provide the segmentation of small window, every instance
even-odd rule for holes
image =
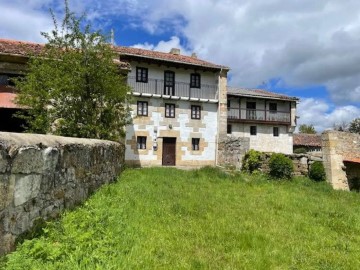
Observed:
[[[192,138],[192,150],[194,151],[198,151],[199,149],[200,139],[198,138]]]
[[[276,112],[277,110],[277,103],[269,103],[269,110],[272,112]]]
[[[274,137],[278,137],[279,135],[279,128],[277,127],[273,127],[273,135]]]
[[[201,117],[201,106],[196,105],[192,105],[191,108],[191,118],[194,119],[200,119]]]
[[[138,101],[137,104],[137,115],[142,116],[147,116],[148,114],[148,102],[142,101]]]
[[[165,104],[165,117],[170,118],[174,118],[175,116],[175,104]]]
[[[257,127],[255,126],[250,126],[250,135],[257,135]]]
[[[232,132],[232,125],[228,124],[227,127],[227,134],[231,134]]]
[[[144,136],[138,136],[137,139],[137,149],[146,149],[146,138],[148,137]]]
[[[136,68],[136,82],[140,82],[147,83],[148,81],[148,70],[147,68],[137,67]]]
[[[193,88],[200,88],[201,86],[201,78],[200,74],[196,73],[192,73],[190,77],[190,87]]]

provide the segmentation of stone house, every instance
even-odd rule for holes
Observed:
[[[293,135],[296,125],[296,105],[299,98],[278,94],[260,89],[230,88],[229,86],[227,96],[228,119],[227,126],[227,132],[228,136],[243,138],[248,141],[249,149],[266,152],[277,152],[287,154],[293,154]]]
[[[292,133],[295,127],[296,98],[289,97],[261,90],[253,90],[227,87],[227,79],[228,67],[208,62],[200,59],[194,54],[190,56],[182,55],[178,49],[172,49],[169,53],[119,46],[113,46],[119,57],[114,60],[119,66],[123,73],[127,75],[127,84],[132,87],[133,103],[131,103],[133,124],[126,127],[126,145],[125,158],[128,165],[141,166],[163,165],[195,167],[210,165],[222,164],[222,160],[219,156],[219,146],[228,136],[246,138],[250,142],[241,149],[245,151],[251,148],[259,151],[292,153]],[[0,77],[8,99],[7,105],[17,106],[11,99],[16,95],[16,90],[6,84],[11,76],[20,76],[26,69],[27,54],[31,52],[36,54],[42,49],[44,45],[34,43],[0,39]],[[0,101],[0,107],[8,111],[7,123],[11,124],[14,121],[8,108]],[[2,117],[7,115],[0,110]]]

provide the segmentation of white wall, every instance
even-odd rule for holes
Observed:
[[[232,123],[228,123],[232,125],[232,136],[239,137],[246,137],[250,138],[250,148],[258,151],[269,152],[274,152],[288,154],[293,154],[293,134],[288,132],[288,127],[283,125],[276,125],[258,124]],[[257,126],[257,135],[250,135],[250,126]],[[279,136],[277,137],[273,136],[273,127],[279,127]]]

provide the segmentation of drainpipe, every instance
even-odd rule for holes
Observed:
[[[223,70],[221,67],[220,72],[218,78],[218,111],[217,128],[216,144],[215,159],[215,163],[218,167],[218,160],[219,142],[219,129],[220,107],[220,82],[221,84],[220,78]]]

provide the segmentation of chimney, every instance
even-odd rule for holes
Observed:
[[[176,55],[180,55],[180,49],[176,48],[172,48],[170,51],[170,53]]]
[[[197,55],[194,51],[191,55],[192,58],[197,58]]]

